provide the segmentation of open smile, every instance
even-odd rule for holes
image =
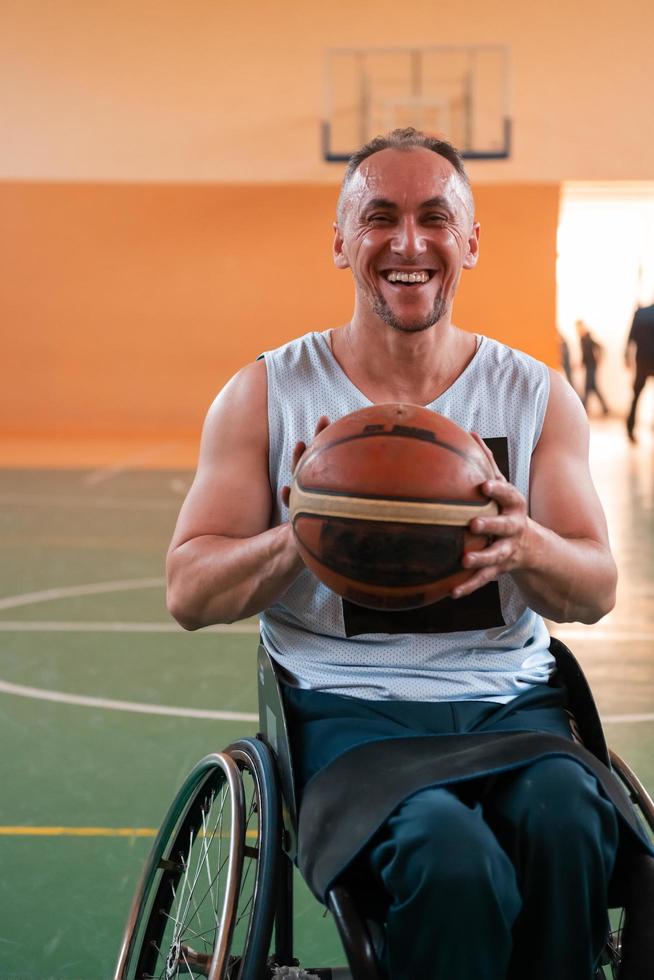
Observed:
[[[436,272],[432,269],[409,270],[401,269],[387,269],[380,272],[382,278],[387,282],[394,285],[407,286],[421,285],[429,281]]]

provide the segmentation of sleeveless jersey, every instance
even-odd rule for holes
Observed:
[[[417,610],[387,612],[365,609],[340,598],[305,568],[284,594],[261,615],[262,639],[273,657],[288,673],[289,681],[298,687],[372,700],[450,701],[471,699],[506,702],[536,684],[546,684],[554,667],[544,620],[528,607],[509,573],[458,601],[447,598]],[[545,364],[491,339],[479,335],[475,355],[453,385],[427,406],[485,439],[505,477],[528,499],[530,459],[541,432],[549,394],[549,375]],[[264,355],[268,381],[269,471],[275,503],[274,524],[288,520],[288,511],[280,500],[281,488],[291,483],[291,454],[298,440],[310,444],[319,416],[325,415],[331,420],[372,404],[345,374],[331,352],[329,332],[311,333]]]

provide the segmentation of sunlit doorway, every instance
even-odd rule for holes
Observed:
[[[630,402],[631,373],[626,369],[624,355],[626,342],[635,308],[654,302],[654,182],[602,183],[567,182],[563,185],[557,243],[557,327],[567,341],[572,360],[575,385],[579,391],[583,386],[579,341],[574,322],[580,319],[586,323],[592,335],[604,348],[598,373],[598,384],[614,416],[626,416]],[[654,418],[654,387],[650,382],[639,403],[639,418]],[[600,414],[599,404],[589,400],[589,414]]]

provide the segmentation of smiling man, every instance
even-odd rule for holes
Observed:
[[[460,276],[478,262],[479,239],[472,194],[460,155],[450,144],[408,129],[373,140],[352,157],[344,177],[334,228],[334,262],[354,276],[353,318],[345,327],[308,334],[247,365],[221,392],[207,416],[197,475],[180,515],[168,557],[169,609],[184,627],[195,629],[260,613],[263,640],[283,672],[299,791],[315,776],[324,781],[344,754],[383,739],[419,735],[480,735],[510,731],[539,731],[560,737],[563,754],[508,767],[502,759],[458,773],[456,788],[445,777],[411,787],[402,801],[380,811],[376,834],[348,855],[378,887],[386,936],[385,963],[392,980],[526,980],[591,980],[607,929],[607,890],[616,854],[620,820],[597,780],[575,757],[563,693],[549,683],[555,668],[544,618],[593,623],[612,608],[617,580],[603,513],[588,469],[588,426],[582,406],[570,386],[544,364],[488,338],[456,327],[451,312]],[[451,596],[421,610],[387,613],[357,607],[332,593],[302,565],[288,522],[287,491],[292,469],[316,430],[346,413],[381,402],[413,402],[448,416],[477,437],[495,468],[483,491],[500,505],[497,517],[473,521],[472,529],[492,537],[489,546],[464,558],[474,575]]]
[[[426,330],[450,313],[461,268],[473,268],[477,258],[479,226],[475,223],[472,193],[465,173],[452,155],[452,160],[442,157],[435,173],[433,151],[418,147],[408,160],[401,150],[387,148],[377,151],[382,155],[358,167],[354,156],[343,185],[337,208],[335,259],[338,268],[352,268],[359,295],[366,296],[374,313],[396,330]],[[388,229],[396,227],[401,216],[400,234],[407,238],[398,249],[388,249]],[[343,235],[354,229],[354,239],[345,252]],[[358,243],[363,244],[362,267],[357,264]],[[453,264],[456,271],[455,277],[446,277]],[[393,198],[383,196],[387,190],[392,190]],[[436,249],[436,241],[441,242],[441,254]],[[441,235],[424,233],[441,230]],[[380,248],[383,255],[374,254]]]

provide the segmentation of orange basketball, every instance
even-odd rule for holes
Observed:
[[[471,435],[445,417],[419,406],[392,403],[376,405],[351,413],[326,427],[315,439],[295,470],[289,502],[290,518],[300,554],[308,568],[334,592],[361,606],[390,610],[417,608],[441,599],[473,573],[460,565],[464,552],[485,547],[488,538],[470,533],[468,525],[472,517],[497,514],[497,505],[482,494],[479,485],[493,476],[490,463]]]

